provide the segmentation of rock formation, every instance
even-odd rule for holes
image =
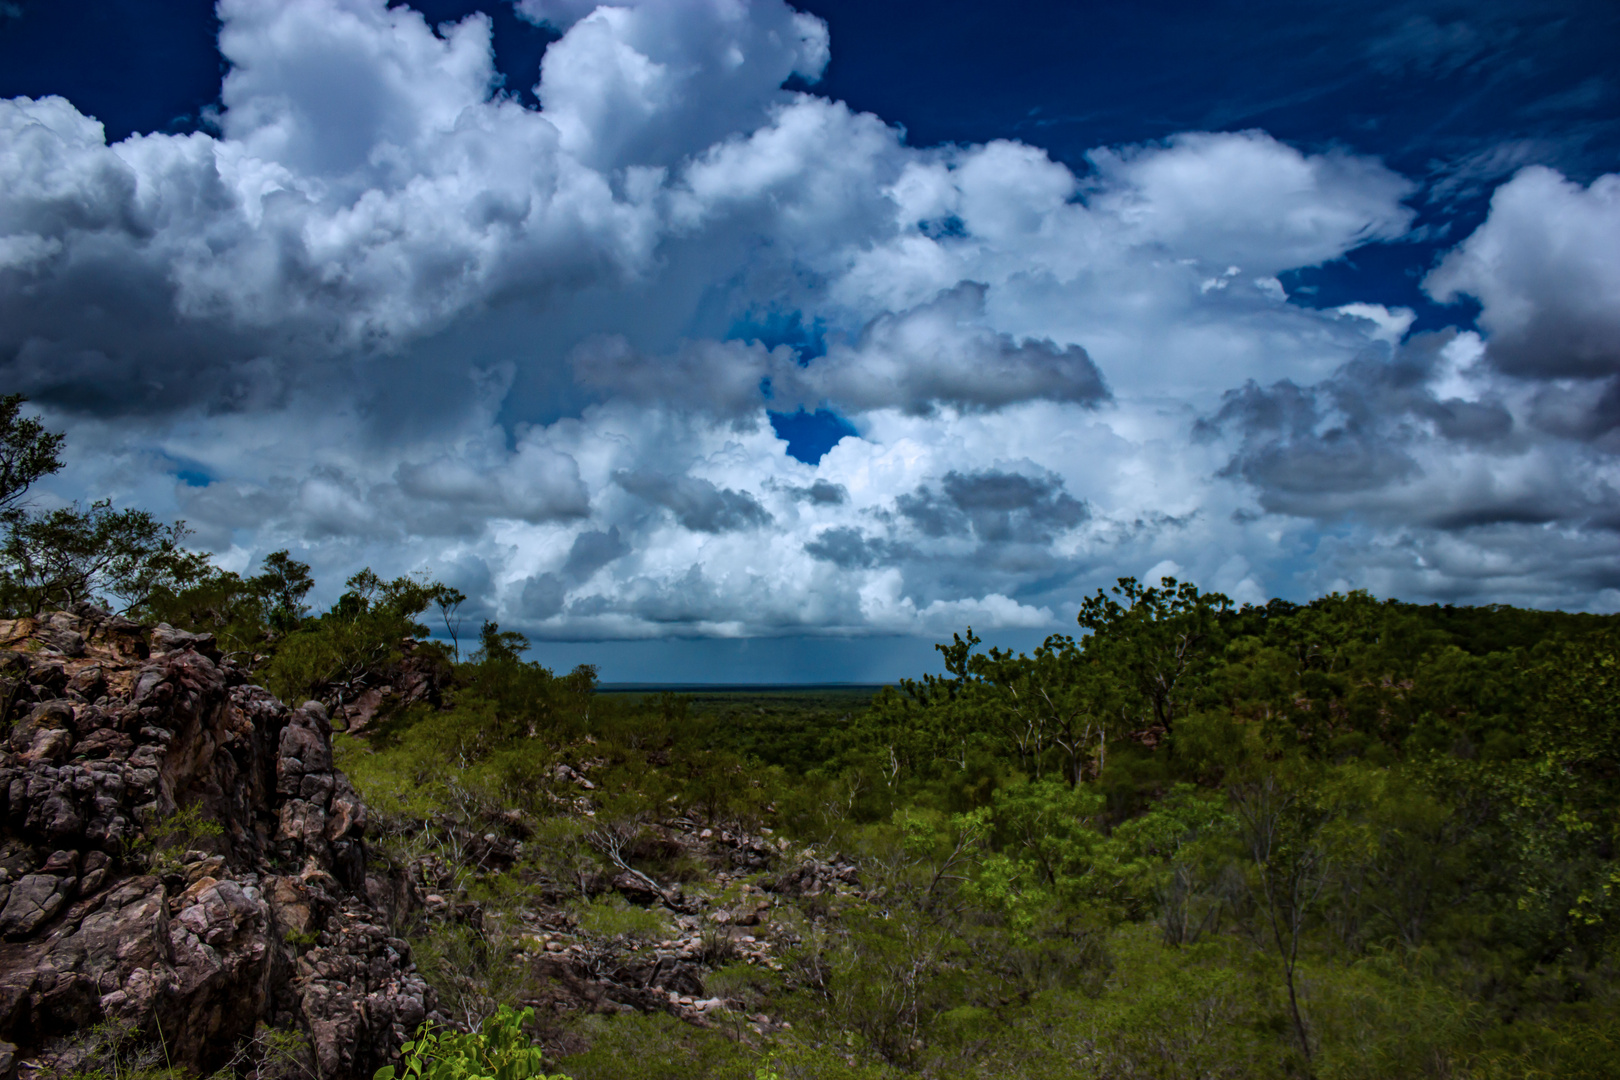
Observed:
[[[407,944],[390,930],[414,893],[394,881],[367,878],[364,805],[344,775],[333,769],[328,716],[317,702],[292,710],[249,681],[248,672],[220,654],[210,636],[147,628],[90,607],[0,623],[0,704],[9,733],[0,749],[0,1052],[0,1080],[29,1058],[69,1071],[76,1033],[110,1019],[160,1039],[172,1064],[207,1072],[227,1060],[260,1024],[305,1035],[309,1069],[322,1078],[369,1077],[434,1009],[433,994],[415,970]]]

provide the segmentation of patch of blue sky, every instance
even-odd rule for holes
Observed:
[[[799,364],[804,365],[826,353],[826,326],[819,317],[806,323],[803,311],[772,309],[763,311],[756,310],[733,322],[724,336],[727,340],[758,341],[771,350],[783,344],[794,350]]]
[[[814,466],[843,438],[859,434],[847,419],[828,409],[818,408],[813,413],[801,408],[793,413],[769,412],[768,416],[776,435],[787,442],[787,454],[795,459]]]

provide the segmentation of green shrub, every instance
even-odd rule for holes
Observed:
[[[192,804],[164,818],[148,823],[143,836],[133,841],[127,849],[127,854],[145,862],[152,873],[163,874],[178,870],[183,864],[184,853],[195,848],[203,840],[221,835],[225,829],[222,823],[205,817],[201,804]]]
[[[576,905],[576,914],[581,928],[592,934],[603,937],[623,936],[629,938],[652,940],[663,938],[674,931],[664,913],[631,905],[615,894],[607,894],[589,903]]]
[[[533,1008],[518,1012],[504,1005],[475,1031],[466,1034],[431,1030],[425,1024],[414,1041],[404,1044],[402,1066],[384,1066],[374,1074],[374,1080],[485,1080],[569,1080],[564,1074],[546,1075],[543,1051],[531,1044],[523,1032],[523,1025],[533,1017]]]

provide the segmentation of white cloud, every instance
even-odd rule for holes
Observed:
[[[1124,573],[1142,577],[1170,568],[1246,600],[1354,581],[1421,595],[1595,602],[1617,479],[1576,383],[1504,378],[1555,314],[1573,319],[1599,372],[1611,314],[1610,181],[1583,189],[1532,171],[1503,188],[1487,223],[1429,279],[1438,295],[1479,295],[1489,336],[1409,337],[1412,313],[1365,302],[1317,312],[1287,302],[1275,274],[1405,233],[1413,185],[1375,161],[1340,152],[1310,155],[1259,132],[1182,134],[1157,145],[1098,148],[1085,176],[1016,141],[917,150],[883,119],[781,84],[816,77],[827,63],[827,27],[775,0],[606,5],[524,0],[523,13],[564,33],[545,55],[536,111],[498,92],[486,18],[438,28],[384,0],[223,0],[224,111],[220,135],[139,136],[108,147],[100,126],[60,99],[0,101],[0,367],[70,429],[74,456],[56,497],[101,493],[185,516],[234,566],[289,545],[333,584],[367,562],[390,574],[428,568],[468,591],[477,614],[550,638],[902,633],[1067,627],[1080,596]],[[858,427],[812,466],[788,457],[765,411],[828,403]],[[1551,529],[1576,571],[1535,553]]]
[[[1327,261],[1364,242],[1396,238],[1405,232],[1415,214],[1399,202],[1416,191],[1416,185],[1369,159],[1336,152],[1308,156],[1260,131],[1235,134],[1189,133],[1173,137],[1163,146],[1094,151],[1090,158],[1106,186],[1093,204],[1110,210],[1146,239],[1211,264],[1238,264],[1248,271],[1266,274]]]
[[[1503,371],[1532,378],[1561,377],[1590,378],[1620,374],[1620,175],[1604,175],[1584,188],[1539,165],[1522,170],[1493,194],[1488,220],[1447,256],[1425,281],[1425,287],[1438,301],[1451,303],[1465,294],[1477,297],[1483,306],[1478,322],[1490,333],[1488,358]]]
[[[828,35],[825,23],[775,0],[747,4],[732,0],[667,0],[659,3],[605,4],[580,17],[583,6],[522,2],[518,10],[539,21],[567,25],[565,36],[545,53],[538,92],[545,113],[559,130],[564,151],[594,168],[668,165],[735,132],[757,128],[769,104],[787,99],[780,87],[791,76],[816,81],[828,61]]]

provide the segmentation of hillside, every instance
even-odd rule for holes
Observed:
[[[400,625],[399,608],[348,600],[255,653],[225,654],[213,634],[144,625],[88,607],[0,624],[10,736],[0,760],[7,796],[0,933],[0,1067],[28,1075],[210,1074],[362,1078],[392,1062],[418,1025],[475,1031],[506,1008],[530,1009],[522,1037],[573,1080],[643,1077],[1165,1076],[1610,1076],[1620,1060],[1613,961],[1617,702],[1615,619],[1506,609],[1423,608],[1356,595],[1241,610],[1175,583],[1149,590],[1128,582],[1082,611],[1089,637],[1052,639],[1032,656],[977,652],[972,634],[942,648],[948,673],[881,692],[865,709],[845,694],[688,697],[597,693],[588,668],[560,676],[518,656],[519,641],[491,626],[467,662],[433,645],[367,638]],[[295,710],[263,688],[335,671]],[[350,648],[371,666],[314,663]]]

